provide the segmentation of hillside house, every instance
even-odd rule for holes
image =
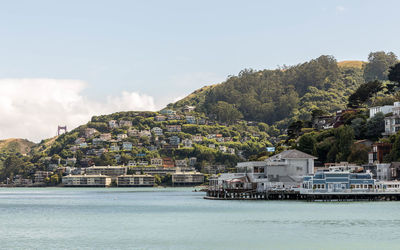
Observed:
[[[67,158],[66,161],[66,165],[70,166],[74,166],[76,164],[77,160],[75,157],[70,157],[72,158]]]
[[[186,122],[189,124],[196,124],[196,118],[193,116],[186,116]]]
[[[223,145],[219,146],[219,150],[223,153],[226,153],[227,151],[227,147],[225,146],[221,146]]]
[[[399,131],[400,131],[400,102],[395,102],[393,107],[392,110],[393,115],[391,116],[385,117],[385,131],[382,135],[387,136],[395,134]]]
[[[132,125],[132,121],[125,120],[121,120],[120,122],[119,120],[119,126],[122,127],[131,127]]]
[[[162,158],[163,163],[163,167],[166,168],[171,168],[175,167],[175,163],[173,159],[169,157],[166,157]]]
[[[120,141],[125,139],[128,138],[127,134],[118,134],[117,136],[117,140]]]
[[[99,138],[103,141],[110,141],[112,137],[111,134],[112,133],[104,133],[100,134]]]
[[[133,148],[133,146],[131,142],[123,142],[122,146],[123,150],[132,150]]]
[[[185,140],[182,140],[183,147],[192,147],[192,140],[188,139],[183,139]]]
[[[166,115],[175,115],[176,113],[176,111],[169,109],[164,109],[160,111],[161,114]]]
[[[169,121],[174,120],[181,120],[182,118],[182,116],[175,114],[173,115],[168,115],[168,118],[167,118]]]
[[[189,159],[189,166],[193,167],[197,162],[197,158],[196,157],[192,157],[190,158]]]
[[[194,111],[195,110],[195,106],[193,106],[185,105],[182,110],[184,113],[189,113]]]
[[[187,165],[187,160],[185,159],[181,159],[183,160],[175,160],[175,166],[180,168],[185,167],[187,167],[188,163]]]
[[[166,116],[162,115],[159,115],[155,116],[154,120],[159,122],[164,121],[166,120]]]
[[[203,136],[202,138],[201,134],[195,134],[197,135],[192,135],[192,141],[196,143],[204,141],[203,140]]]
[[[80,148],[85,148],[89,145],[85,142],[84,142],[80,144],[79,147]]]
[[[174,145],[175,146],[180,144],[180,138],[177,136],[172,136],[170,137],[169,138],[169,143],[170,145]]]
[[[163,134],[163,130],[159,127],[154,127],[151,129],[151,133],[152,132],[157,136],[162,136]]]
[[[233,148],[228,148],[227,151],[228,155],[229,154],[235,155],[235,149]]]
[[[78,138],[73,142],[77,145],[78,145],[85,142],[85,138],[81,137],[79,138]]]
[[[139,137],[151,137],[151,133],[150,130],[141,130],[139,133]]]
[[[373,145],[372,143],[372,148],[371,153],[370,151],[368,155],[369,159],[369,163],[371,164],[376,163],[382,163],[385,156],[390,153],[390,152],[392,148],[392,144],[390,143],[374,143]]]
[[[215,149],[215,144],[209,144],[208,147],[212,149]]]
[[[162,166],[163,164],[163,159],[161,158],[152,158],[151,161],[151,165],[156,166]]]
[[[120,146],[119,146],[116,144],[112,144],[110,147],[110,151],[119,151],[120,150]]]
[[[139,136],[139,131],[136,129],[132,129],[128,130],[128,135],[131,137],[135,137]]]
[[[115,120],[111,120],[108,122],[109,128],[114,129],[119,127],[118,122]]]
[[[369,108],[369,118],[375,117],[374,116],[378,113],[383,113],[385,115],[393,112],[393,108],[395,107],[395,103],[394,105],[388,105],[372,107]]]
[[[103,144],[103,140],[99,138],[93,138],[92,143],[93,146],[101,146]]]
[[[166,125],[167,131],[170,132],[181,132],[181,125]]]
[[[84,134],[85,138],[89,138],[93,136],[94,134],[98,132],[96,129],[92,128],[87,128],[84,130]]]

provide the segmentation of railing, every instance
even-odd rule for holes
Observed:
[[[350,193],[348,194],[355,193],[399,193],[400,195],[400,189],[345,189],[321,190],[320,190],[300,189],[300,193],[307,194],[316,194],[343,193]]]

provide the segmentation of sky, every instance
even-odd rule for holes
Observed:
[[[37,142],[56,135],[57,125],[67,125],[70,130],[90,120],[90,116],[130,110],[158,110],[203,86],[221,82],[245,68],[262,69],[272,69],[284,65],[295,65],[323,55],[332,55],[338,60],[366,60],[371,51],[392,51],[400,56],[400,34],[398,30],[398,13],[400,1],[318,1],[233,1],[182,1],[152,1],[92,0],[47,1],[43,0],[27,1],[16,0],[0,1],[0,139],[15,137],[24,138]]]

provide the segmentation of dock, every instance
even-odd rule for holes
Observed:
[[[312,202],[313,201],[400,201],[400,192],[335,192],[327,193],[329,192],[322,193],[318,192],[302,193],[300,191],[290,190],[272,190],[260,192],[254,189],[221,189],[215,190],[211,189],[206,191],[206,195],[203,199],[216,200],[296,200]]]

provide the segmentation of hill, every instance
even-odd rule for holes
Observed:
[[[363,66],[367,63],[363,61],[351,60],[344,60],[346,61],[342,61],[338,62],[338,66],[342,68],[355,68],[362,69],[363,67]]]
[[[30,153],[31,150],[36,144],[30,141],[25,139],[13,138],[8,138],[10,139],[0,140],[0,152],[15,153],[26,154]]]
[[[250,69],[243,70],[236,76],[232,76],[222,83],[197,90],[187,97],[175,103],[168,106],[168,108],[179,109],[187,105],[196,106],[196,111],[205,113],[208,117],[214,117],[217,121],[230,123],[238,118],[242,118],[247,121],[263,122],[284,129],[293,121],[298,119],[309,120],[313,111],[318,109],[323,112],[330,113],[346,107],[348,97],[358,86],[364,82],[362,70],[359,63],[352,61],[338,63],[332,56],[322,56],[305,63],[292,66],[287,66],[273,70],[262,70],[258,71]],[[353,65],[358,67],[349,67]]]

